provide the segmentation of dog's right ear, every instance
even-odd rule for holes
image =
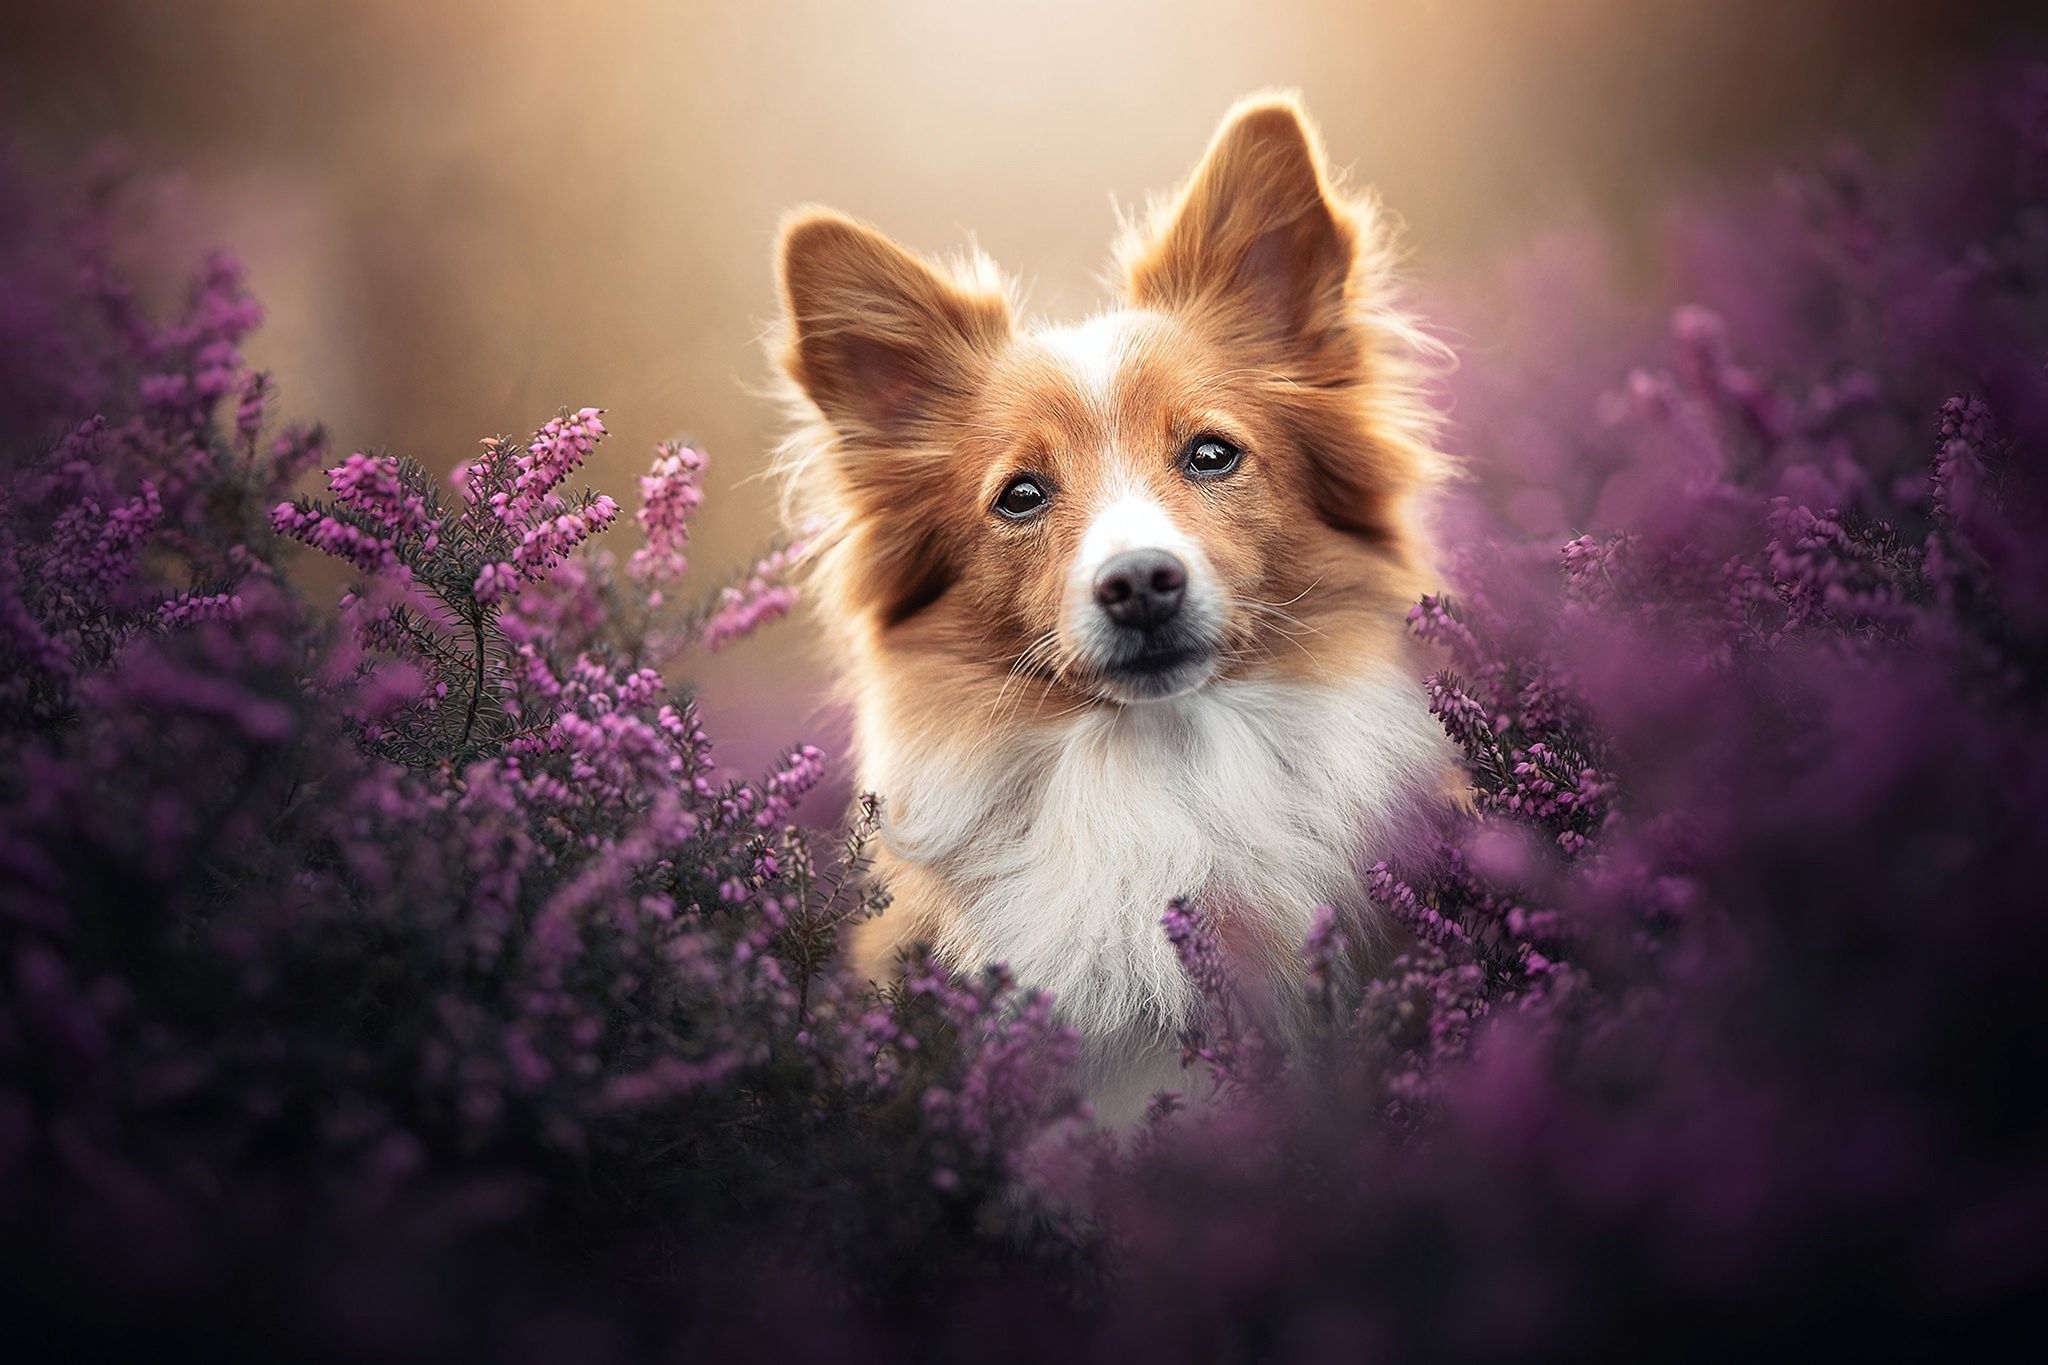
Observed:
[[[781,363],[788,374],[843,436],[886,446],[913,441],[950,412],[959,411],[1012,329],[1010,307],[999,286],[963,283],[866,226],[830,211],[809,210],[792,217],[782,228],[778,274],[789,331]]]

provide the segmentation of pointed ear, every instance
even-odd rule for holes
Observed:
[[[1346,298],[1356,254],[1357,231],[1348,213],[1331,195],[1318,139],[1296,102],[1286,97],[1261,97],[1239,105],[1227,116],[1199,166],[1176,197],[1154,213],[1151,227],[1125,255],[1127,294],[1132,303],[1152,308],[1214,310],[1241,335],[1311,352],[1340,336],[1345,324]]]
[[[779,275],[789,337],[781,361],[789,376],[844,435],[887,443],[914,439],[922,428],[959,406],[974,389],[989,359],[1011,333],[1009,303],[993,282],[965,285],[866,226],[829,211],[807,211],[787,222],[780,238]]]

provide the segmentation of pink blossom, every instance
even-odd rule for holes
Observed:
[[[607,495],[598,495],[580,510],[566,511],[538,522],[526,530],[512,560],[522,575],[530,580],[542,577],[590,536],[607,528],[617,516],[619,506]]]
[[[583,462],[606,433],[598,408],[585,407],[572,414],[551,419],[530,439],[523,453],[513,456],[510,485],[493,503],[502,521],[509,526],[522,526],[558,505],[552,492]]]
[[[478,602],[487,606],[493,606],[517,590],[520,575],[512,565],[502,562],[494,562],[484,566],[474,581],[473,592]]]
[[[648,582],[673,581],[686,571],[691,518],[701,503],[704,495],[699,480],[707,461],[701,452],[680,443],[660,443],[650,472],[639,479],[643,506],[635,517],[646,538],[646,544],[632,555],[628,569],[637,577]]]
[[[772,828],[786,820],[797,803],[818,784],[825,772],[825,754],[815,746],[806,744],[793,751],[778,770],[770,776],[765,787],[763,804],[754,817],[754,823],[761,829]]]
[[[204,595],[184,592],[162,603],[156,612],[159,623],[169,628],[204,621],[231,621],[240,619],[244,611],[244,601],[239,593],[224,592]]]
[[[268,373],[257,371],[244,376],[240,388],[235,414],[234,425],[237,438],[244,446],[253,447],[265,419],[266,409],[274,387]]]
[[[405,488],[395,457],[356,452],[328,472],[328,484],[338,506],[357,512],[368,518],[376,529],[391,539],[422,537],[425,551],[433,550],[439,523],[422,496]]]
[[[797,600],[797,591],[787,580],[809,549],[808,541],[797,541],[764,557],[753,566],[745,580],[722,590],[716,607],[700,628],[699,641],[708,650],[717,651],[787,614]]]

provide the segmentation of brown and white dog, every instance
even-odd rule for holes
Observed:
[[[1159,921],[1170,896],[1190,896],[1212,918],[1238,979],[1280,1016],[1299,994],[1300,946],[1319,902],[1362,915],[1361,866],[1388,851],[1409,812],[1449,789],[1453,757],[1426,704],[1404,613],[1435,582],[1421,512],[1442,467],[1420,383],[1427,344],[1390,298],[1390,235],[1374,203],[1337,192],[1313,130],[1291,98],[1262,96],[1232,110],[1187,185],[1127,228],[1116,257],[1121,301],[1078,325],[1025,325],[1006,283],[981,255],[940,265],[837,213],[806,209],[786,222],[779,250],[786,327],[777,347],[797,425],[779,460],[791,516],[814,530],[812,587],[852,691],[861,784],[881,797],[888,910],[855,934],[856,965],[879,978],[916,941],[963,970],[1005,961],[1021,985],[1046,990],[1086,1041],[1087,1087],[1103,1122],[1128,1121],[1156,1088],[1181,1086],[1177,1038],[1197,1000]]]

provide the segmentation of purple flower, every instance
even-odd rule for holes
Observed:
[[[707,461],[701,452],[679,443],[665,442],[658,446],[650,472],[640,478],[642,505],[635,517],[645,536],[645,544],[632,555],[629,567],[635,577],[651,584],[674,581],[686,572],[691,519],[704,498],[700,480]]]
[[[808,542],[797,541],[758,560],[741,583],[722,589],[716,606],[701,625],[698,640],[706,650],[717,651],[787,614],[796,602],[797,592],[787,580],[809,549]]]

